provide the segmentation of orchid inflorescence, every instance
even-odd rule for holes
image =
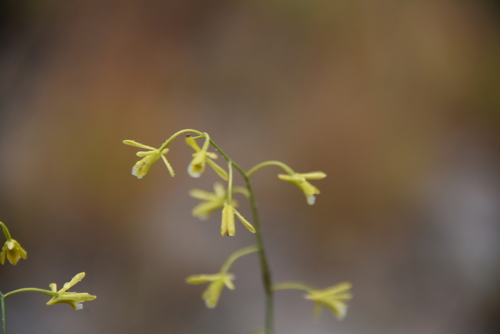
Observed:
[[[187,277],[186,282],[190,284],[210,283],[203,293],[202,298],[208,308],[215,308],[224,286],[231,290],[235,288],[234,283],[235,275],[228,272],[229,268],[235,260],[244,255],[255,252],[259,254],[266,297],[266,321],[264,334],[273,334],[273,294],[275,290],[292,289],[301,289],[307,292],[305,299],[315,302],[315,315],[318,316],[322,306],[330,310],[340,319],[345,317],[347,309],[347,301],[353,297],[350,292],[351,284],[347,282],[341,283],[329,288],[321,290],[307,284],[298,282],[285,282],[274,285],[272,284],[270,271],[262,238],[256,201],[250,182],[250,176],[263,167],[275,165],[282,168],[284,173],[278,175],[279,179],[294,184],[303,192],[309,205],[314,205],[316,195],[320,194],[319,190],[307,180],[319,180],[325,178],[326,174],[320,171],[304,173],[298,173],[284,163],[277,161],[268,161],[258,164],[246,172],[217,146],[207,133],[190,129],[186,129],[177,132],[168,139],[158,148],[145,145],[132,140],[123,140],[124,144],[148,150],[138,152],[137,155],[142,158],[132,167],[132,174],[140,179],[148,173],[153,164],[161,158],[164,162],[171,176],[175,175],[173,168],[164,155],[169,151],[169,146],[175,138],[182,134],[187,134],[186,142],[195,152],[187,170],[191,177],[198,178],[205,172],[207,164],[227,185],[217,181],[214,185],[214,192],[195,189],[190,191],[190,196],[203,201],[192,210],[192,215],[205,221],[213,212],[221,210],[221,236],[232,236],[236,235],[235,216],[251,232],[256,234],[257,245],[241,249],[233,253],[224,264],[218,273],[194,275]],[[235,193],[244,195],[249,201],[252,211],[253,222],[248,221],[237,209],[239,203],[232,198]],[[245,187],[239,186],[233,186],[233,169],[238,170],[245,182]],[[218,153],[208,151],[211,145],[225,160],[227,164],[227,170],[218,165],[214,160],[218,159]],[[203,140],[203,146],[199,146],[196,140]]]

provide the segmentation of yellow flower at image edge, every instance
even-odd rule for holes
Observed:
[[[57,291],[57,287],[56,283],[52,283],[49,285],[52,291],[58,293],[54,297],[45,304],[49,305],[53,305],[59,303],[64,303],[68,304],[75,310],[82,309],[83,305],[81,303],[86,301],[90,301],[96,299],[97,297],[93,295],[87,293],[67,292],[68,289],[72,287],[79,282],[84,278],[85,274],[86,273],[82,272],[74,276],[72,280],[64,284],[61,290]]]
[[[352,299],[352,295],[349,291],[352,286],[352,284],[348,282],[344,282],[325,289],[312,291],[305,296],[306,299],[310,300],[315,302],[314,314],[316,318],[319,318],[321,311],[322,306],[326,307],[336,315],[338,319],[343,319],[347,312],[347,301]]]
[[[311,179],[316,180],[322,179],[326,177],[326,174],[322,172],[312,172],[308,173],[296,173],[292,175],[283,174],[279,174],[278,177],[280,179],[294,184],[301,189],[304,193],[307,199],[308,205],[313,205],[315,202],[315,195],[320,194],[319,189],[314,186],[307,181],[307,179]]]
[[[206,275],[208,274],[200,275],[196,275],[190,276],[185,279],[188,284],[199,284],[210,283],[206,290],[202,293],[202,298],[208,308],[215,308],[218,302],[221,293],[224,286],[232,290],[236,289],[232,281],[235,278],[233,274],[227,273],[217,273],[219,274]]]
[[[159,149],[136,142],[132,140],[124,140],[123,142],[124,144],[148,150],[149,151],[140,151],[136,153],[137,156],[142,158],[133,166],[132,171],[133,175],[140,179],[145,176],[153,164],[161,158],[164,162],[171,176],[175,176],[175,172],[170,164],[164,156],[169,150],[166,148],[160,151]]]
[[[6,257],[10,263],[14,265],[16,265],[20,258],[26,259],[27,257],[27,253],[16,240],[12,239],[6,241],[4,245],[0,254],[0,263],[3,265],[5,262]]]

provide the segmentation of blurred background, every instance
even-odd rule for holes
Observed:
[[[500,5],[498,1],[295,0],[218,1],[2,0],[0,7],[0,217],[29,253],[28,260],[0,267],[2,292],[28,286],[47,288],[51,281],[61,285],[82,270],[88,274],[73,290],[99,296],[76,313],[67,305],[44,306],[48,296],[34,293],[19,294],[6,300],[9,333],[140,333],[155,334],[248,333],[263,327],[264,301],[257,257],[248,255],[236,262],[231,271],[237,276],[235,291],[224,290],[217,309],[207,310],[200,296],[205,287],[184,284],[187,275],[217,272],[229,253],[253,243],[255,238],[240,224],[235,237],[220,238],[220,213],[214,213],[207,222],[190,216],[198,201],[187,196],[191,188],[210,190],[218,177],[210,169],[199,179],[192,179],[185,172],[192,152],[181,139],[173,143],[167,157],[178,174],[173,179],[159,161],[142,181],[130,175],[137,150],[120,143],[129,138],[156,147],[176,131],[187,127],[205,131],[236,161],[246,169],[264,160],[282,160],[299,172],[324,171],[329,177],[313,182],[321,191],[314,206],[309,206],[299,189],[276,178],[279,168],[268,167],[253,176],[274,281],[301,280],[323,288],[347,280],[353,282],[353,296],[347,318],[340,322],[326,311],[318,322],[312,319],[312,305],[300,291],[279,291],[276,295],[276,332],[283,334],[369,333],[373,334],[500,333]],[[240,198],[242,215],[251,217],[248,205]]]

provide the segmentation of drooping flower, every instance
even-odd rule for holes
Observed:
[[[140,179],[145,176],[153,164],[161,158],[164,162],[171,176],[175,176],[175,173],[172,167],[164,155],[170,150],[166,148],[161,150],[156,148],[139,143],[132,140],[124,140],[123,142],[124,144],[148,150],[149,151],[141,151],[137,152],[137,156],[142,158],[133,166],[132,171],[133,175]]]
[[[319,189],[314,186],[307,181],[307,179],[317,180],[325,178],[326,174],[322,172],[312,172],[308,173],[296,173],[291,175],[285,174],[279,174],[278,176],[280,179],[294,184],[301,189],[304,193],[307,199],[308,205],[313,205],[315,202],[315,195],[320,194]]]
[[[20,258],[27,259],[27,253],[16,240],[13,239],[6,225],[2,222],[0,222],[0,226],[4,234],[6,241],[0,253],[0,264],[4,265],[6,257],[11,264],[16,265]]]
[[[221,235],[224,236],[226,235],[231,236],[235,236],[235,220],[234,216],[236,215],[243,224],[250,232],[255,233],[256,231],[254,227],[235,209],[233,205],[229,205],[226,201],[223,207],[222,214]]]
[[[54,296],[45,304],[49,305],[53,305],[59,303],[64,303],[69,304],[75,311],[83,308],[82,302],[89,301],[96,299],[96,296],[85,293],[67,292],[68,289],[72,287],[79,282],[84,278],[85,274],[86,273],[82,272],[74,276],[72,280],[64,284],[62,290],[61,288],[58,292],[56,283],[52,283],[48,286],[52,289],[50,290],[58,294]]]
[[[259,251],[258,245],[253,245],[238,250],[231,254],[222,266],[220,272],[216,274],[209,274],[193,275],[186,278],[186,282],[190,284],[196,284],[211,283],[202,294],[202,298],[208,308],[213,308],[216,306],[223,288],[225,286],[231,290],[236,289],[232,281],[235,279],[234,275],[228,272],[233,263],[242,256]]]
[[[210,140],[209,136],[205,132],[206,139],[204,144],[202,148],[199,147],[194,138],[190,136],[186,137],[186,143],[190,146],[196,151],[193,155],[193,159],[188,167],[188,172],[191,177],[196,178],[200,177],[205,170],[206,164],[209,164],[220,177],[224,180],[228,180],[228,176],[225,170],[224,170],[211,159],[217,159],[217,154],[208,151]]]
[[[27,257],[27,253],[16,240],[12,239],[6,241],[4,245],[0,254],[0,263],[3,265],[5,262],[6,257],[10,263],[14,265],[16,265],[20,258],[26,259]]]
[[[320,290],[314,290],[309,292],[305,297],[307,299],[315,302],[314,314],[317,319],[321,314],[321,310],[322,306],[327,308],[337,316],[337,318],[342,319],[345,317],[347,310],[347,301],[352,299],[352,295],[349,290],[352,288],[352,284],[348,282],[343,282],[328,288]]]
[[[205,274],[201,275],[193,275],[186,278],[186,282],[190,284],[197,284],[210,283],[209,285],[203,293],[202,298],[208,308],[215,308],[218,302],[221,293],[224,286],[231,290],[236,289],[232,281],[235,279],[234,275],[230,273],[219,273],[209,275]]]

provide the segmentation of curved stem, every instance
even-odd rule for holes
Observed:
[[[7,240],[11,240],[12,239],[9,231],[6,225],[2,222],[0,222],[0,226],[2,227],[4,235]]]
[[[287,165],[279,161],[266,161],[261,163],[260,163],[249,170],[246,174],[249,177],[255,172],[263,167],[268,166],[275,165],[281,167],[284,171],[290,175],[292,175],[296,173]]]
[[[24,292],[39,292],[45,294],[49,296],[57,296],[59,293],[48,290],[36,288],[24,288],[20,289],[14,290],[3,295],[3,298],[6,298],[14,294]]]
[[[181,130],[175,133],[162,144],[158,150],[161,152],[164,149],[178,136],[184,133],[192,132],[197,134],[201,136],[203,135],[203,133],[197,130],[191,129],[183,129],[185,130]]]
[[[244,180],[249,193],[249,200],[252,212],[253,222],[256,232],[256,242],[258,247],[260,264],[261,264],[262,278],[266,297],[265,320],[265,330],[266,334],[273,334],[274,322],[274,300],[272,282],[271,273],[268,262],[263,241],[261,227],[258,212],[257,202],[251,185],[249,177],[250,175],[243,170],[240,166],[233,161],[211,140],[212,146],[217,149],[227,162],[232,164],[235,168],[240,173]],[[285,169],[289,167],[279,162],[276,162]],[[293,170],[290,170],[293,175]]]
[[[316,288],[308,284],[300,282],[295,282],[289,281],[291,282],[282,282],[274,285],[273,288],[274,291],[288,289],[296,289],[305,291],[310,293],[311,292],[315,290],[316,290]]]
[[[234,261],[243,256],[257,251],[260,249],[255,245],[251,245],[253,246],[246,247],[235,252],[229,256],[229,257],[223,265],[220,272],[226,274],[229,269],[234,262]]]

